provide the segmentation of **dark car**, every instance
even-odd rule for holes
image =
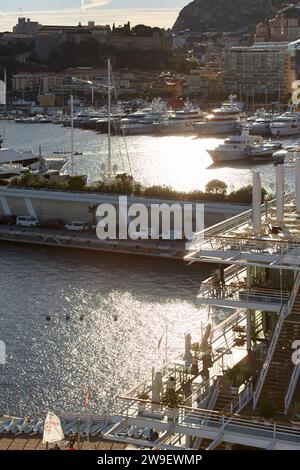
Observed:
[[[0,225],[16,225],[16,221],[17,217],[13,215],[2,215],[4,216],[0,216]]]

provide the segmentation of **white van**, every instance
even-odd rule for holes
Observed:
[[[86,222],[82,222],[78,221],[80,222],[69,222],[65,227],[68,231],[87,232],[89,229],[89,224]]]
[[[29,227],[34,227],[39,225],[39,221],[37,218],[29,216],[21,216],[17,217],[16,225],[18,226]]]

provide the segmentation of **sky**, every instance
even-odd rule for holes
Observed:
[[[0,0],[0,31],[10,31],[20,15],[30,18],[34,21],[38,21],[42,24],[78,24],[79,20],[83,24],[90,20],[95,20],[97,24],[122,24],[130,20],[132,25],[142,23],[152,26],[171,27],[174,23],[181,8],[189,3],[192,0]]]

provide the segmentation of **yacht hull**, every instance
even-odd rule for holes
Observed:
[[[238,150],[234,151],[231,150],[229,151],[216,150],[218,149],[214,150],[208,150],[209,155],[210,155],[214,162],[218,163],[223,162],[238,161],[245,160],[249,159],[249,157],[243,149]]]
[[[238,129],[238,122],[235,122],[231,123],[224,123],[220,124],[214,123],[198,123],[194,125],[195,130],[197,131],[199,135],[210,135],[229,134],[237,131]]]
[[[276,137],[282,137],[286,136],[299,135],[300,133],[300,126],[294,127],[271,127],[273,126],[270,127],[271,133],[272,135]]]

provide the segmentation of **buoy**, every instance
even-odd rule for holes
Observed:
[[[115,323],[116,322],[118,321],[118,316],[117,315],[113,315],[113,319]]]
[[[80,316],[80,321],[83,321],[84,320],[84,316],[82,313]]]
[[[46,318],[47,321],[51,321],[51,316],[49,315],[47,315]]]
[[[70,319],[70,315],[68,313],[66,316],[66,320],[69,321]]]

